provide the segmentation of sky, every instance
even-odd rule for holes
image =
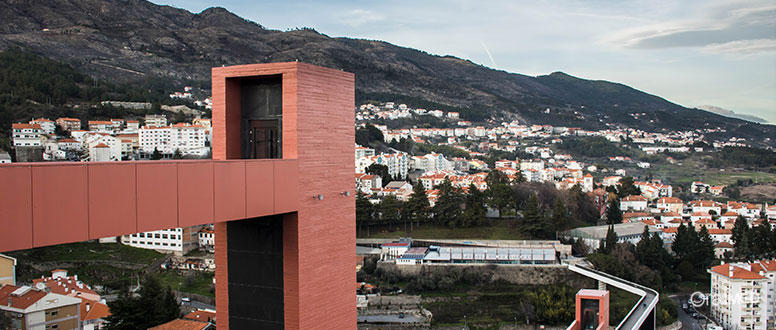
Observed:
[[[762,118],[776,124],[776,1],[770,0],[653,0],[649,1],[573,0],[519,1],[509,0],[473,1],[466,0],[442,1],[435,0],[419,1],[392,0],[374,1],[319,1],[153,0],[156,4],[170,5],[197,13],[209,7],[219,6],[270,29],[285,30],[308,26],[328,36],[381,40],[439,55],[453,55],[496,69],[535,76],[561,71],[581,78],[619,82],[688,107],[711,105]]]

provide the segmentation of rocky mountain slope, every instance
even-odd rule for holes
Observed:
[[[246,63],[299,61],[345,70],[356,74],[357,100],[397,101],[430,108],[457,109],[466,118],[478,121],[494,117],[498,119],[521,119],[530,123],[543,123],[596,129],[606,127],[607,123],[659,131],[663,129],[724,128],[727,135],[757,139],[776,136],[776,127],[724,117],[704,111],[685,108],[656,96],[616,83],[580,79],[558,72],[544,76],[534,77],[495,70],[451,56],[439,56],[378,41],[344,38],[332,38],[309,29],[282,32],[268,29],[239,17],[223,8],[211,8],[195,14],[184,10],[139,0],[0,0],[0,49],[19,48],[70,64],[77,69],[96,77],[113,81],[131,81],[156,76],[175,81],[209,81],[210,67]],[[646,114],[635,117],[632,113]]]

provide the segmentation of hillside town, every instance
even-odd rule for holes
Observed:
[[[735,299],[730,296],[756,289],[773,290],[776,260],[760,260],[748,263],[736,262],[735,227],[744,225],[748,228],[767,226],[776,231],[776,205],[740,200],[714,201],[726,192],[725,187],[693,180],[680,199],[676,192],[686,189],[642,174],[654,164],[618,154],[600,157],[607,165],[588,157],[576,158],[571,152],[557,147],[564,139],[574,137],[601,137],[612,143],[628,142],[636,145],[645,154],[654,156],[697,153],[732,146],[747,146],[745,139],[733,139],[703,145],[705,134],[714,133],[715,129],[674,132],[652,133],[630,128],[614,128],[598,131],[546,125],[526,125],[517,120],[502,123],[486,122],[476,126],[460,117],[460,113],[410,108],[406,105],[387,102],[380,105],[364,104],[355,110],[356,130],[372,127],[380,132],[382,139],[378,144],[354,146],[356,192],[377,207],[388,197],[407,203],[413,198],[417,184],[421,186],[432,210],[443,194],[438,187],[447,183],[463,192],[473,188],[481,192],[488,191],[489,173],[501,173],[509,183],[534,183],[550,186],[559,191],[578,189],[592,200],[600,223],[556,231],[556,240],[491,241],[402,239],[364,242],[358,244],[377,248],[359,255],[358,272],[362,269],[365,258],[375,256],[382,262],[409,269],[426,265],[445,266],[480,264],[507,266],[564,265],[574,260],[580,246],[586,254],[602,250],[612,231],[617,243],[638,245],[646,235],[659,238],[669,252],[679,232],[687,228],[708,234],[713,244],[713,254],[722,264],[708,268],[712,286],[710,299]],[[91,120],[83,122],[76,118],[32,118],[29,122],[12,124],[12,141],[15,161],[71,161],[94,162],[210,158],[213,130],[210,119],[196,115],[191,121],[170,123],[165,115],[155,114],[136,119]],[[33,303],[54,297],[62,303],[55,308],[60,311],[79,311],[80,326],[85,329],[100,329],[110,313],[104,299],[75,276],[68,277],[66,270],[56,269],[51,274],[25,286],[7,282],[0,295],[14,301],[33,301],[31,305],[13,303],[10,310],[23,322],[40,312],[51,313]],[[199,225],[101,238],[100,243],[115,243],[172,255],[160,268],[213,273],[215,237],[213,225]],[[763,296],[759,303],[713,305],[709,315],[727,329],[749,324],[773,324],[772,311],[776,310],[776,299]],[[389,128],[385,121],[410,119],[414,116],[429,116],[437,119],[445,128]],[[369,314],[370,299],[374,305],[379,287],[364,283],[358,285],[360,313]],[[440,147],[411,154],[395,146],[403,141]],[[208,312],[195,310],[191,315],[172,323],[196,322],[197,326],[212,327],[210,313],[204,323],[199,314]],[[634,187],[637,193],[620,196],[614,193],[626,182]],[[622,218],[616,222],[610,222],[608,210],[617,205]],[[430,318],[423,309],[405,311],[428,323]],[[499,209],[487,207],[487,217],[497,219],[505,216]],[[184,92],[171,94],[171,98],[193,98]],[[205,256],[189,257],[189,252],[203,251]],[[492,154],[514,156],[493,159]],[[672,156],[665,156],[666,162],[676,163]],[[760,309],[749,308],[753,304],[767,307]],[[743,285],[743,281],[750,281],[753,286]],[[113,106],[136,106],[117,103]],[[4,156],[5,163],[13,157]]]

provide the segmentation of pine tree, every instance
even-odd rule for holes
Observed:
[[[358,230],[360,234],[363,225],[369,225],[373,220],[374,207],[367,197],[363,192],[359,190],[356,197],[356,222],[358,226]]]
[[[508,177],[503,173],[494,169],[493,171],[489,172],[485,180],[488,186],[486,193],[489,205],[499,211],[499,216],[503,217],[506,211],[514,207],[514,201],[513,194]]]
[[[408,201],[407,208],[411,218],[420,223],[421,221],[425,222],[429,216],[428,212],[430,207],[427,194],[425,189],[421,182],[418,180],[413,187],[413,192]]]
[[[463,197],[458,188],[452,186],[452,185],[447,178],[444,182],[437,187],[439,191],[439,197],[433,209],[435,220],[436,223],[454,228],[460,224],[462,211],[461,207],[463,203]]]
[[[672,249],[679,259],[684,259],[688,258],[692,248],[691,244],[689,241],[689,237],[688,233],[687,228],[684,223],[681,223],[677,230],[676,236],[672,245]]]
[[[607,234],[602,246],[598,251],[608,255],[616,246],[618,239],[617,235],[614,229],[614,225],[610,225],[607,231]]]
[[[708,268],[712,263],[715,258],[715,254],[714,252],[715,246],[713,241],[706,226],[702,226],[698,234],[699,242],[698,254],[697,257],[700,263],[699,271],[702,271]]]
[[[487,214],[487,210],[484,204],[485,202],[484,194],[472,183],[468,189],[468,193],[465,198],[465,205],[466,207],[462,215],[462,226],[475,226],[484,222]]]
[[[135,297],[130,295],[125,291],[121,292],[117,300],[108,303],[112,314],[105,319],[108,323],[106,329],[115,330],[146,329],[164,323],[168,322],[180,316],[180,307],[174,294],[169,287],[163,288],[156,277],[149,275],[143,281],[139,292],[139,296]]]
[[[383,200],[380,204],[381,220],[388,222],[388,227],[392,228],[394,222],[398,222],[400,219],[400,214],[402,206],[400,201],[392,195],[383,196]]]
[[[556,197],[555,203],[552,214],[552,223],[553,231],[557,232],[566,229],[567,223],[568,221],[567,210],[565,205],[560,197]]]
[[[544,233],[545,224],[545,220],[539,209],[536,194],[531,194],[531,195],[522,212],[521,228],[532,237],[535,238],[541,237]]]
[[[163,156],[161,152],[156,148],[155,148],[153,153],[152,154],[150,159],[153,160],[159,160],[163,158]]]
[[[608,224],[617,224],[622,223],[623,219],[622,213],[620,209],[620,204],[618,198],[611,198],[606,211],[607,221]]]

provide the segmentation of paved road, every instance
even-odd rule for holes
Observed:
[[[694,318],[688,314],[681,308],[682,304],[682,299],[679,299],[679,297],[673,296],[672,298],[675,302],[677,306],[678,317],[682,324],[682,330],[702,330],[702,329],[697,319]]]
[[[198,301],[192,300],[188,302],[181,301],[179,297],[179,303],[184,306],[189,306],[193,307],[197,309],[202,309],[215,310],[215,306],[213,305],[206,304]]]

